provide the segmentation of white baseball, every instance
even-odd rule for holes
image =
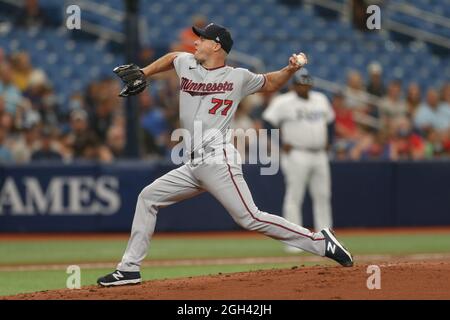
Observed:
[[[303,65],[307,64],[307,58],[305,54],[303,53],[299,53],[301,54],[296,55],[297,63],[299,66],[303,66]]]

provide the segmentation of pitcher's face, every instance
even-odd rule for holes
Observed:
[[[195,47],[196,50],[194,54],[194,58],[198,61],[196,62],[202,63],[206,61],[213,53],[217,51],[218,48],[220,48],[220,44],[216,43],[214,40],[210,40],[203,37],[199,37],[194,43]]]

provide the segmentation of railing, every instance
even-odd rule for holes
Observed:
[[[396,21],[392,17],[396,12],[411,16],[427,23],[431,23],[447,29],[450,34],[450,19],[440,15],[426,11],[405,3],[389,1],[386,7],[387,15],[384,20],[384,27],[391,30],[401,33],[419,40],[450,49],[450,38],[446,37],[412,26]]]
[[[97,14],[105,16],[117,22],[123,22],[125,17],[125,15],[123,12],[113,8],[107,5],[95,2],[83,0],[79,0],[75,3],[83,10],[88,10]],[[66,0],[65,4],[67,5],[65,6],[71,5],[73,1],[67,0]]]
[[[111,7],[107,5],[94,2],[86,1],[82,0],[78,0],[76,4],[81,7],[82,13],[88,11],[108,18],[118,23],[123,23],[125,17],[124,13]],[[82,19],[82,27],[83,31],[87,32],[96,36],[101,39],[115,42],[119,44],[124,43],[125,39],[125,35],[121,32],[116,31],[109,28],[106,28],[98,24],[91,22]],[[65,0],[65,7],[71,5],[73,1],[69,0]]]
[[[348,4],[344,1],[344,2],[329,0],[304,0],[304,3],[311,5],[318,5],[322,7],[336,11],[342,14],[346,14]]]
[[[407,14],[426,21],[431,23],[438,24],[446,28],[450,28],[450,19],[444,16],[440,15],[427,11],[418,8],[406,3],[396,2],[390,1],[388,7],[391,10],[396,10]]]
[[[315,87],[334,94],[339,93],[345,97],[349,97],[346,92],[347,86],[343,85],[332,82],[322,78],[314,77],[314,85]],[[357,123],[365,125],[371,127],[375,129],[380,129],[381,125],[380,121],[376,118],[369,115],[358,112],[355,112],[354,116]],[[378,107],[381,100],[379,97],[372,95],[364,91],[364,98],[360,97],[351,97],[352,99],[362,103],[363,104],[372,104]]]
[[[401,33],[421,41],[431,43],[438,46],[444,47],[450,50],[450,41],[448,38],[426,31],[420,29],[415,27],[409,26],[405,24],[395,21],[391,19],[386,19],[384,26],[388,29],[396,32]]]
[[[421,41],[427,42],[439,46],[450,49],[450,39],[446,37],[427,31],[422,30],[416,27],[410,26],[392,19],[392,13],[399,12],[417,18],[429,23],[433,23],[446,28],[450,28],[450,19],[444,16],[426,11],[420,9],[409,4],[392,1],[388,1],[382,12],[388,13],[386,14],[382,14],[383,24],[383,28],[390,31],[394,31],[411,37]],[[315,5],[336,11],[344,17],[350,17],[350,5],[348,0],[343,2],[331,0],[305,0],[303,1],[309,5]]]

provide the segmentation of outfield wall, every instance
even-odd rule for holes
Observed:
[[[87,164],[67,165],[54,165],[0,166],[0,232],[33,231],[37,232],[100,231],[130,231],[136,198],[142,188],[174,167],[169,165],[151,165],[133,162],[110,165]],[[450,225],[450,162],[360,162],[356,163],[336,162],[332,164],[332,208],[336,227],[373,227]],[[239,229],[221,205],[210,194],[203,194],[195,198],[187,200],[161,210],[158,218],[157,231],[179,231],[234,230]],[[283,177],[281,173],[273,176],[260,176],[260,167],[246,165],[243,170],[257,205],[261,210],[280,214],[284,192]],[[311,203],[308,196],[304,206],[306,226],[312,226]],[[236,195],[236,202],[241,200]]]

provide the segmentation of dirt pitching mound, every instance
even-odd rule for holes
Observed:
[[[317,299],[450,299],[450,261],[423,262],[405,263],[401,262],[380,264],[381,288],[369,290],[367,286],[368,278],[373,274],[368,274],[368,265],[359,265],[352,268],[332,267],[294,267],[290,269],[278,269],[228,274],[223,274],[175,279],[147,281],[140,285],[109,288],[103,288],[91,286],[76,290],[62,290],[48,291],[4,297],[2,299],[65,299],[140,299],[177,300],[196,299],[200,300],[219,299],[225,300],[232,299],[244,300],[249,299],[288,300]]]

